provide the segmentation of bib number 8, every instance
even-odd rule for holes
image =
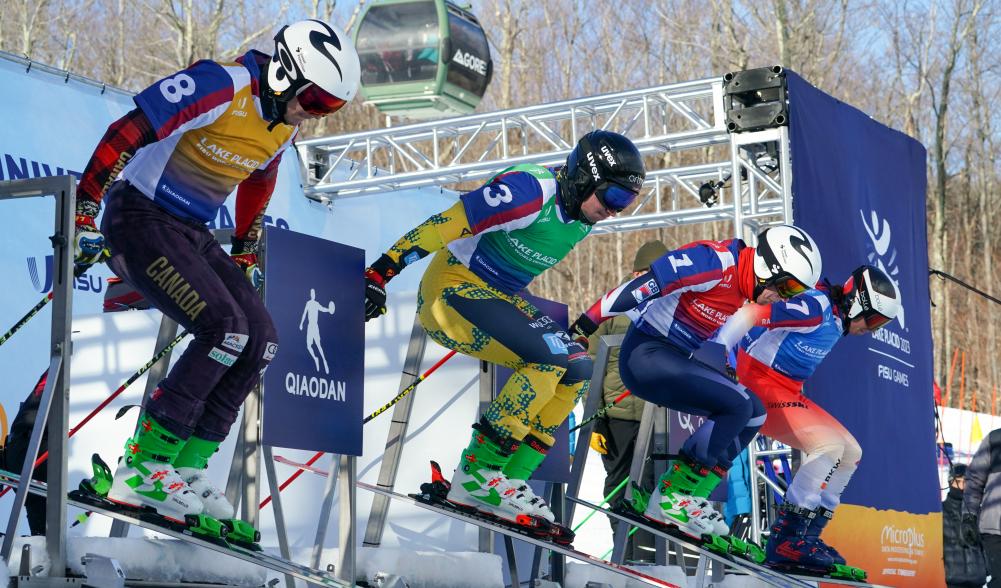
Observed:
[[[159,88],[165,99],[169,102],[175,104],[179,102],[186,96],[192,95],[195,91],[195,82],[189,75],[182,73],[171,78],[167,78],[160,83]]]

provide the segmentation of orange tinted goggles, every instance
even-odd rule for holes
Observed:
[[[315,84],[311,84],[297,95],[299,103],[303,110],[313,115],[320,116],[328,115],[340,109],[346,104],[345,100],[336,97],[322,89]]]
[[[788,275],[774,277],[762,283],[766,287],[773,287],[782,298],[790,298],[802,293],[809,289],[806,285],[793,277]]]

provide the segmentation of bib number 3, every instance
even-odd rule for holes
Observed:
[[[496,207],[503,203],[510,203],[513,199],[513,194],[508,186],[501,184],[494,186],[486,186],[483,190],[484,201],[491,207]]]
[[[173,77],[165,79],[159,84],[159,88],[162,94],[167,101],[175,104],[179,102],[186,96],[192,95],[195,91],[195,82],[189,75],[182,73]]]

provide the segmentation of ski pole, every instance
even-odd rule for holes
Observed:
[[[443,364],[453,357],[457,352],[452,350],[436,363],[421,375],[410,385],[398,394],[389,402],[378,409],[364,419],[363,424],[366,424],[396,404],[412,391],[432,373],[438,369]]]
[[[629,481],[629,477],[627,476],[606,496],[604,497],[602,501],[598,506],[600,508],[607,504],[625,485]],[[579,523],[572,529],[575,533],[580,528],[592,517],[599,511],[593,508],[590,513]]]
[[[299,468],[277,488],[279,493],[301,475],[306,470],[303,468]],[[325,452],[319,451],[314,454],[304,465],[306,466],[310,466],[316,462],[319,458],[323,456]],[[263,508],[272,501],[272,496],[268,495],[259,505],[259,509]]]
[[[605,415],[609,409],[617,405],[621,401],[632,393],[627,390],[618,396],[611,402],[607,404],[603,407],[574,427],[569,430],[571,434],[596,419]]]
[[[422,382],[447,361],[453,357],[457,352],[452,350],[422,374],[410,385],[402,391],[388,403],[383,406],[364,419],[363,424],[366,424],[390,408],[415,389]],[[279,493],[303,473],[305,469],[299,468],[277,488]],[[321,451],[313,455],[304,465],[309,466],[313,465],[325,453]],[[260,503],[259,508],[263,508],[272,501],[272,497],[269,495]]]
[[[155,355],[143,366],[131,376],[116,390],[111,394],[75,426],[68,431],[67,438],[71,438],[88,422],[108,405],[112,401],[128,388],[132,384],[177,345],[189,332],[183,330],[176,338]],[[47,460],[49,452],[45,451],[35,461],[33,467],[36,468]],[[10,488],[9,486],[0,491],[1,498]]]
[[[2,336],[0,336],[0,347],[34,317],[52,300],[54,292],[50,291],[31,309],[19,320]],[[74,278],[79,277],[89,269],[91,265],[81,265],[74,268]]]

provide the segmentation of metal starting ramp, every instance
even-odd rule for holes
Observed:
[[[649,586],[656,586],[668,588],[681,588],[676,585],[648,575],[629,567],[604,560],[583,552],[578,551],[568,546],[563,546],[547,540],[536,538],[508,527],[494,524],[485,520],[433,505],[410,496],[383,489],[363,482],[358,482],[357,486],[361,488],[390,499],[406,502],[436,513],[470,524],[483,529],[501,534],[507,537],[523,541],[544,549],[575,559],[584,563],[617,573]]]
[[[311,585],[329,588],[348,588],[354,585],[338,579],[328,573],[289,561],[262,551],[257,551],[234,544],[225,545],[187,533],[164,527],[138,516],[106,509],[89,502],[82,502],[71,497],[66,500],[66,504],[111,518],[115,520],[147,529],[253,564],[302,580]],[[0,469],[0,485],[18,486],[20,476]],[[47,484],[32,480],[27,491],[42,496],[47,496]]]
[[[568,495],[567,499],[586,508],[598,511],[605,515],[652,533],[695,553],[698,557],[697,571],[691,585],[697,587],[715,586],[716,578],[707,578],[708,570],[711,564],[722,567],[722,575],[733,574],[750,575],[772,586],[783,588],[812,588],[819,583],[878,588],[885,588],[878,585],[826,576],[819,576],[787,574],[768,568],[745,559],[713,552],[692,541],[678,535],[669,533],[663,529],[636,519]]]

